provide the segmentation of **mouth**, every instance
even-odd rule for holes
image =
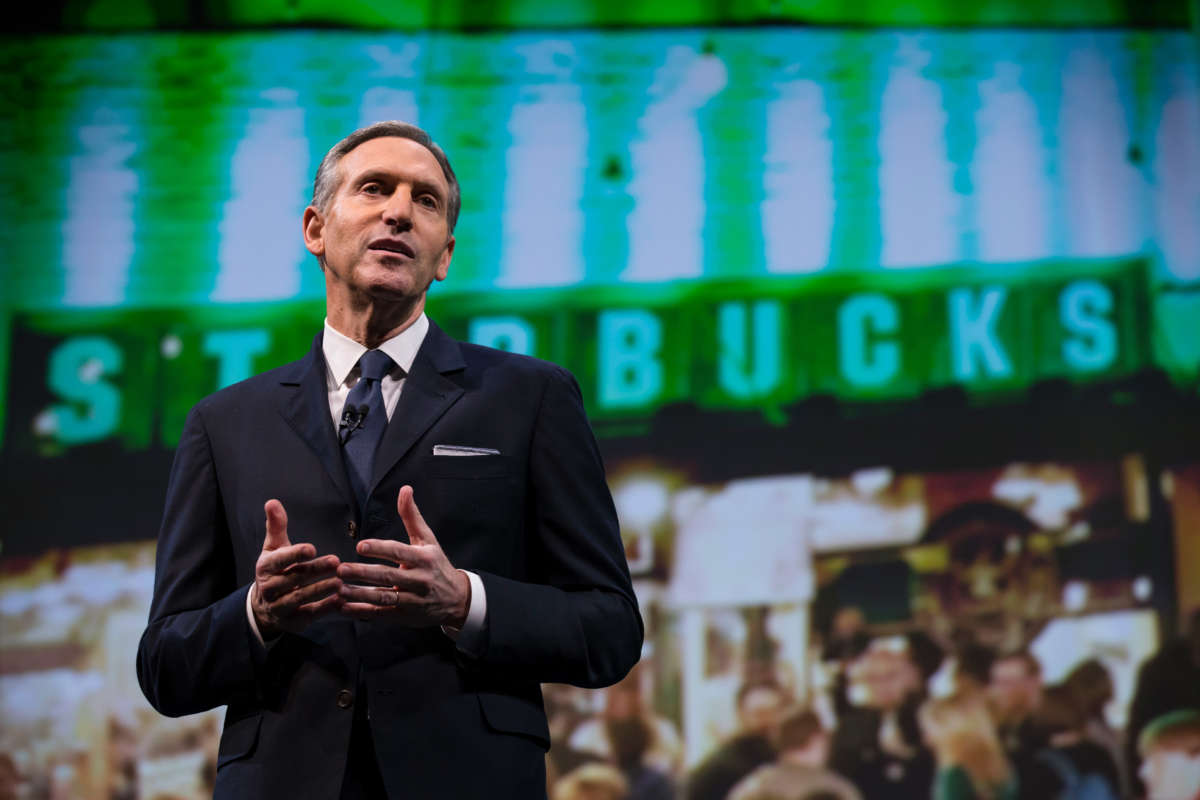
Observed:
[[[368,249],[374,251],[379,251],[401,255],[411,258],[415,257],[415,253],[411,246],[402,240],[389,238],[373,240],[369,245]]]

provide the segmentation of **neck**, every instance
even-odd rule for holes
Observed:
[[[823,766],[823,761],[818,753],[812,753],[806,750],[790,750],[785,752],[780,756],[780,760],[788,764],[814,768],[818,768]]]
[[[1049,741],[1050,745],[1056,747],[1066,747],[1074,745],[1082,741],[1082,736],[1077,732],[1060,732],[1050,736]]]
[[[384,342],[405,330],[419,318],[424,309],[424,295],[408,303],[384,304],[370,298],[360,305],[334,301],[333,297],[327,299],[327,316],[330,326],[340,333],[370,349],[374,349]]]
[[[1000,715],[1000,725],[1005,728],[1014,729],[1020,727],[1025,721],[1027,714],[1023,709],[1014,709]]]

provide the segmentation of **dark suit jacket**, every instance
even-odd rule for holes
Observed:
[[[539,682],[562,682],[593,688],[619,681],[639,658],[643,630],[597,445],[586,420],[578,386],[567,371],[543,361],[457,342],[431,323],[377,452],[373,483],[365,509],[357,508],[330,418],[320,334],[305,358],[224,389],[197,404],[187,419],[171,474],[158,548],[151,616],[138,649],[138,675],[144,693],[157,710],[172,717],[229,705],[219,751],[215,796],[336,798],[346,760],[356,690],[365,689],[379,765],[390,795],[403,798],[543,797],[543,755],[549,741]],[[485,644],[478,656],[466,658],[439,628],[412,629],[385,622],[327,618],[262,650],[250,629],[244,604],[265,535],[264,501],[278,497],[288,513],[290,542],[312,542],[320,553],[356,561],[356,539],[407,537],[396,510],[397,492],[411,483],[417,503],[453,565],[479,573],[488,596]],[[500,456],[433,456],[437,443],[498,449]]]
[[[926,798],[930,796],[935,772],[934,757],[923,743],[917,717],[920,698],[912,695],[898,710],[898,723],[904,741],[915,750],[914,756],[906,759],[884,751],[880,745],[879,734],[884,720],[882,712],[873,708],[855,708],[842,715],[834,732],[831,748],[830,767],[854,783],[864,798]]]
[[[727,741],[704,759],[687,778],[685,800],[725,800],[735,786],[757,768],[774,761],[777,753],[765,735],[750,733],[743,733]]]

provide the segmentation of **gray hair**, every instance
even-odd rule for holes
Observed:
[[[427,148],[438,162],[448,183],[447,216],[449,232],[453,233],[461,206],[461,197],[458,181],[445,153],[432,139],[426,131],[414,125],[398,121],[381,121],[356,130],[333,146],[322,159],[314,179],[312,205],[322,212],[327,210],[340,180],[339,169],[340,161],[350,152],[363,143],[372,139],[384,137],[394,137],[410,139]]]

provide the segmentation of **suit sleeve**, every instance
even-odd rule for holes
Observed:
[[[530,445],[525,542],[525,579],[481,573],[487,595],[486,641],[479,665],[534,681],[567,683],[592,688],[610,685],[625,676],[639,658],[644,633],[600,453],[585,415],[579,387],[569,372],[556,368],[546,381]]]
[[[137,664],[139,683],[150,704],[168,717],[196,713],[246,697],[256,696],[256,655],[244,606],[249,585],[236,586],[234,558],[210,443],[199,408],[194,408],[186,421],[169,480],[166,503],[157,546],[155,580],[149,620],[138,647]]]

